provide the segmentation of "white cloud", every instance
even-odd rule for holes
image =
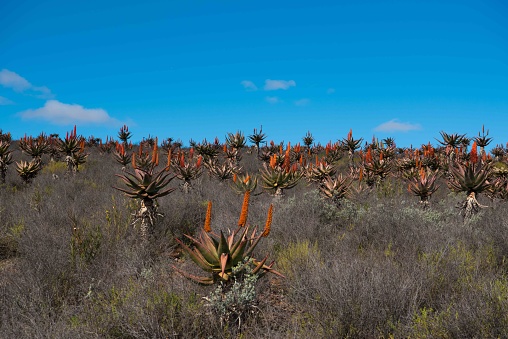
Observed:
[[[280,99],[277,97],[273,97],[269,96],[265,98],[266,101],[271,104],[275,104],[280,102]]]
[[[75,104],[68,104],[62,103],[56,100],[48,100],[42,108],[31,110],[27,110],[18,114],[24,119],[36,119],[45,120],[53,124],[60,125],[83,124],[120,124],[116,119],[110,117],[104,109],[98,108],[91,109]]]
[[[32,86],[30,82],[29,82],[24,78],[15,73],[10,71],[6,69],[2,69],[0,72],[0,84],[4,86],[5,87],[11,88],[18,92],[22,92],[23,91],[31,88]]]
[[[399,122],[398,119],[392,119],[392,120],[385,122],[374,128],[375,131],[388,132],[406,132],[414,130],[420,130],[421,126],[418,124],[413,124],[405,122]]]
[[[45,99],[49,99],[54,97],[48,87],[42,86],[34,86],[27,80],[16,73],[3,68],[0,72],[0,85],[5,87],[10,88],[17,92],[35,92],[35,96],[39,98]]]
[[[4,97],[0,96],[0,106],[3,105],[10,105],[14,104],[14,102]]]
[[[251,91],[256,91],[258,89],[256,85],[251,81],[247,80],[245,80],[241,82],[241,84],[246,90]]]
[[[335,89],[333,88],[328,88],[326,92],[327,94],[331,94],[335,93]]]
[[[305,98],[295,101],[295,105],[298,106],[305,106],[309,104],[310,102],[310,100],[306,98]]]
[[[280,90],[278,89],[286,90],[290,87],[292,87],[296,86],[296,82],[293,80],[276,80],[266,79],[265,81],[264,90]]]

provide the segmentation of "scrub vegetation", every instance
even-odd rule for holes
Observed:
[[[434,338],[502,338],[508,333],[508,174],[507,148],[500,143],[488,152],[484,149],[493,141],[483,129],[476,137],[444,132],[434,142],[415,148],[398,148],[393,138],[368,142],[349,134],[325,145],[316,144],[310,132],[303,136],[301,145],[272,141],[261,129],[248,136],[239,131],[227,135],[224,140],[190,142],[191,147],[183,147],[180,140],[146,137],[138,144],[131,144],[132,133],[124,125],[115,138],[101,139],[79,135],[75,128],[64,137],[42,134],[12,141],[10,134],[0,130],[0,334],[7,338]]]

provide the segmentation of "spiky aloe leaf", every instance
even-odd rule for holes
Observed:
[[[197,253],[198,253],[206,260],[207,264],[211,266],[212,267],[217,266],[219,261],[219,256],[215,248],[208,246],[208,244],[198,240],[188,235],[184,235],[190,239],[195,247]]]
[[[207,285],[211,285],[215,282],[214,281],[213,277],[203,277],[190,274],[176,267],[177,266],[172,265],[173,270],[174,269],[185,277],[190,279],[200,284]]]
[[[220,237],[219,244],[217,248],[217,252],[219,255],[226,254],[230,255],[230,250],[226,239],[224,236],[223,232],[221,230],[220,235]]]
[[[195,251],[190,248],[186,245],[180,240],[176,239],[179,244],[181,245],[184,252],[188,254],[193,261],[202,269],[208,272],[212,272],[212,267],[207,260],[203,257],[199,251]]]

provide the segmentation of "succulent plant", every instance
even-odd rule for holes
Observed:
[[[259,145],[266,139],[266,135],[262,132],[262,126],[261,126],[259,131],[259,133],[255,127],[253,133],[253,134],[248,136],[249,141],[253,143],[255,145],[258,156],[259,154],[260,149]]]
[[[490,164],[476,160],[470,155],[471,161],[465,162],[455,162],[454,166],[451,167],[449,171],[451,175],[450,179],[448,181],[448,185],[451,190],[455,192],[465,192],[467,196],[466,201],[460,206],[461,212],[466,220],[468,219],[478,212],[480,208],[486,207],[479,204],[476,197],[479,194],[490,189],[491,184],[489,180],[492,173],[492,168]]]
[[[41,160],[44,154],[48,153],[50,146],[47,138],[43,133],[36,138],[30,137],[25,136],[19,140],[19,148],[34,159]]]
[[[237,131],[236,133],[229,133],[226,137],[226,143],[229,147],[237,149],[241,149],[241,148],[245,147],[246,143],[245,137],[241,131]]]
[[[118,133],[118,138],[122,141],[124,145],[127,145],[128,141],[132,136],[132,134],[133,133],[129,132],[128,127],[127,125],[123,125]]]
[[[65,160],[67,164],[67,173],[74,173],[78,172],[79,166],[85,162],[88,155],[84,152],[85,144],[85,139],[77,136],[76,131],[76,125],[70,133],[66,133],[65,139],[59,139],[57,147],[58,151],[65,155]]]
[[[39,159],[32,159],[31,161],[27,162],[22,160],[18,163],[17,161],[16,163],[17,167],[16,169],[19,175],[25,184],[29,184],[33,178],[34,179],[37,176],[39,172],[42,168],[41,163]]]
[[[183,241],[177,239],[185,253],[203,270],[209,274],[209,276],[196,276],[182,270],[173,265],[173,268],[182,275],[198,283],[203,284],[210,285],[220,281],[224,282],[228,282],[233,275],[233,269],[239,264],[244,263],[251,266],[253,274],[263,274],[269,272],[283,276],[272,268],[273,262],[269,265],[265,265],[267,257],[261,260],[257,260],[252,257],[253,253],[261,238],[268,235],[273,211],[273,207],[270,207],[264,231],[258,234],[256,226],[251,234],[249,226],[240,226],[226,237],[221,230],[219,235],[212,232],[210,226],[210,217],[211,203],[209,203],[205,222],[205,226],[202,230],[198,238],[193,237],[189,235],[185,235],[191,243],[191,246],[186,245]]]
[[[378,183],[384,180],[390,173],[392,169],[392,166],[390,162],[385,160],[382,153],[375,155],[371,148],[367,148],[367,153],[363,157],[363,163],[364,173],[367,179],[367,183],[370,184]]]
[[[436,180],[439,174],[438,171],[433,172],[427,171],[422,167],[419,172],[419,176],[412,179],[409,183],[408,187],[409,191],[420,198],[420,203],[423,209],[428,208],[429,204],[429,198],[436,192],[440,185],[436,185]]]
[[[193,146],[195,151],[198,155],[202,156],[205,161],[209,160],[210,159],[214,159],[219,155],[220,149],[220,145],[216,144],[213,144],[204,139],[202,143],[197,143]]]
[[[465,137],[465,134],[460,135],[455,133],[451,134],[449,134],[443,131],[440,132],[442,139],[442,140],[435,139],[441,144],[441,145],[453,148],[457,148],[462,142]]]
[[[0,141],[7,142],[7,143],[11,143],[12,139],[11,133],[10,132],[4,133],[2,129],[0,129]]]
[[[348,152],[349,162],[349,167],[353,167],[355,166],[354,161],[354,155],[356,150],[360,148],[361,148],[361,143],[363,140],[363,138],[357,139],[353,139],[352,129],[348,132],[347,138],[346,138],[342,140],[342,144],[344,149]]]
[[[304,145],[309,149],[312,145],[315,139],[314,138],[310,132],[309,130],[306,135],[302,138]]]
[[[176,174],[176,178],[182,181],[182,189],[185,193],[189,193],[192,186],[192,180],[199,178],[202,174],[203,170],[202,163],[203,159],[200,155],[197,159],[193,156],[194,150],[191,148],[187,157],[186,158],[183,152],[179,153],[175,158],[171,159],[171,167],[172,171]]]
[[[10,142],[0,140],[0,183],[5,183],[7,169],[9,165],[13,163],[12,156],[12,151],[9,150],[10,144]]]
[[[258,182],[257,177],[251,177],[248,173],[245,175],[237,175],[233,176],[233,182],[232,187],[235,192],[239,194],[245,194],[247,191],[252,192],[256,189],[257,185]]]
[[[208,169],[211,175],[212,175],[218,179],[223,182],[232,178],[235,174],[239,172],[240,169],[228,162],[221,164],[217,161],[211,161],[207,162],[203,162]]]
[[[294,170],[287,171],[281,168],[275,167],[276,168],[268,167],[261,171],[261,176],[263,184],[263,188],[267,190],[277,197],[283,196],[284,194],[283,190],[292,188],[296,186],[302,177],[300,173]]]
[[[125,148],[124,144],[116,143],[115,151],[113,154],[115,161],[121,164],[123,169],[130,163],[131,163],[132,158],[132,154],[128,154],[125,149]]]
[[[116,146],[116,143],[112,140],[107,137],[105,142],[103,144],[102,139],[99,142],[99,149],[101,153],[101,154],[110,153],[113,148],[113,146]]]
[[[353,181],[350,177],[345,177],[340,173],[337,177],[328,177],[322,181],[319,187],[320,192],[326,197],[336,204],[336,205],[340,206],[341,200],[346,197],[349,193],[350,188]]]
[[[491,137],[488,137],[489,131],[485,132],[484,126],[482,126],[482,134],[478,133],[478,137],[475,137],[474,139],[477,144],[478,147],[480,147],[480,154],[484,154],[485,152],[485,147],[486,147],[491,143],[492,139]]]
[[[123,175],[116,174],[116,176],[122,179],[124,182],[130,189],[126,189],[114,187],[127,195],[128,197],[142,200],[149,199],[153,200],[166,195],[172,192],[174,188],[163,190],[175,176],[171,177],[169,173],[163,170],[157,173],[152,173],[136,168],[134,174],[127,172]]]
[[[494,160],[497,161],[501,161],[504,156],[506,153],[506,152],[505,148],[501,145],[496,145],[495,147],[491,149],[490,153],[494,156]]]
[[[309,181],[312,181],[320,183],[326,179],[335,175],[336,171],[336,166],[328,163],[324,161],[318,161],[316,158],[316,164],[309,164],[305,172],[305,175]]]
[[[141,236],[143,240],[147,240],[149,235],[153,234],[153,229],[158,217],[163,215],[157,212],[157,206],[155,200],[168,194],[175,190],[175,188],[166,188],[173,178],[167,171],[163,170],[157,173],[148,172],[141,169],[134,168],[134,174],[125,171],[125,175],[116,175],[124,182],[128,189],[113,187],[122,192],[128,197],[140,200],[140,209],[134,215],[133,225],[138,221],[141,221]]]

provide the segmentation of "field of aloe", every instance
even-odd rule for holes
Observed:
[[[502,338],[508,333],[508,147],[491,139],[484,128],[475,136],[441,132],[434,140],[417,148],[397,148],[394,138],[367,141],[350,132],[325,145],[317,144],[309,131],[297,145],[270,140],[261,129],[247,135],[240,131],[226,135],[224,140],[189,142],[190,147],[183,147],[182,141],[145,136],[139,144],[131,144],[132,134],[125,125],[114,138],[103,140],[79,135],[75,127],[64,136],[40,134],[13,141],[9,133],[0,130],[0,335],[9,338],[439,338]]]

